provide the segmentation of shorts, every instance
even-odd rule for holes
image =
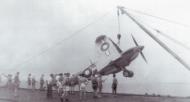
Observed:
[[[58,88],[58,90],[57,90],[59,95],[62,95],[63,93],[63,88]]]
[[[115,90],[117,89],[117,85],[112,85],[112,89]]]
[[[68,86],[66,86],[65,89],[65,91],[70,91],[70,87]]]
[[[95,90],[96,91],[98,87],[96,86],[98,85],[94,85],[92,86],[93,90]]]
[[[19,83],[14,83],[14,88],[19,88],[20,84],[19,86]]]

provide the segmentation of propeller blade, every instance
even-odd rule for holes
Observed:
[[[144,61],[147,63],[146,57],[144,55],[142,51],[140,53]],[[131,34],[133,40],[136,46],[139,46],[134,36]]]
[[[139,46],[133,35],[131,34],[133,40],[136,46]]]
[[[148,63],[145,56],[144,55],[142,51],[140,53],[145,62]]]

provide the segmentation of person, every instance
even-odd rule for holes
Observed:
[[[106,80],[103,80],[101,75],[99,75],[98,80],[98,91],[99,97],[101,97],[103,85],[103,82]]]
[[[29,72],[27,81],[28,85],[28,89],[31,89],[32,81],[31,72],[30,74]]]
[[[34,75],[32,78],[32,90],[34,91],[36,88],[36,80]]]
[[[19,75],[21,73],[17,72],[14,78],[14,91],[15,95],[13,96],[17,97],[18,95],[18,91],[20,86],[20,82]]]
[[[115,74],[113,74],[113,78],[112,87],[112,94],[116,95],[117,94],[117,90],[118,82]]]
[[[69,95],[67,87],[64,86],[63,88],[63,92],[62,92],[61,96],[60,100],[61,98],[61,102],[64,102],[62,101],[68,102],[69,100],[69,96],[68,98]]]
[[[42,74],[40,78],[40,89],[41,91],[44,90],[44,85],[45,81],[44,78],[44,74]]]
[[[63,94],[65,101],[69,101],[69,97],[70,85],[70,73],[65,73],[65,77],[64,86],[64,94]]]
[[[58,81],[63,82],[64,78],[63,73],[60,73],[59,76]]]
[[[95,74],[93,74],[91,79],[93,92],[94,95],[92,96],[95,98],[97,98],[97,91],[98,85],[97,76],[96,78]]]
[[[77,78],[78,77],[73,74],[70,79],[70,93],[73,94],[74,94],[74,90],[77,79]]]
[[[56,80],[57,74],[52,74],[51,78],[52,76],[52,88],[58,89],[57,88],[57,78]]]
[[[79,78],[80,90],[80,98],[81,100],[85,100],[86,96],[86,89],[88,82],[88,80],[86,78],[82,77]]]
[[[58,80],[57,83],[57,88],[58,86],[57,91],[60,98],[61,102],[63,102],[63,80]],[[61,75],[60,74],[60,76],[61,76]]]
[[[48,80],[46,81],[47,83],[47,98],[52,98],[53,96],[52,92],[53,82],[52,84],[53,80],[53,74],[50,74]]]
[[[7,80],[6,86],[8,89],[9,90],[13,90],[13,85],[12,78],[12,74],[8,74],[8,75],[3,74],[5,78],[6,76]]]

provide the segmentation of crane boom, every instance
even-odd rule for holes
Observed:
[[[163,48],[170,54],[180,63],[187,69],[190,71],[190,66],[179,56],[173,51],[165,44],[159,39],[150,32],[152,31],[150,31],[144,27],[145,26],[140,23],[127,12],[124,7],[118,7],[118,8],[121,12],[121,13],[126,15],[133,21],[147,34],[154,40]]]

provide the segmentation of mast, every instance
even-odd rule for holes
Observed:
[[[121,13],[126,15],[133,21],[147,34],[154,40],[163,48],[171,55],[180,63],[187,69],[190,71],[190,66],[181,58],[179,57],[181,56],[179,56],[174,52],[165,44],[159,39],[150,32],[152,31],[150,31],[144,27],[145,26],[140,23],[127,12],[124,7],[120,7],[119,5],[118,9],[120,9]]]

